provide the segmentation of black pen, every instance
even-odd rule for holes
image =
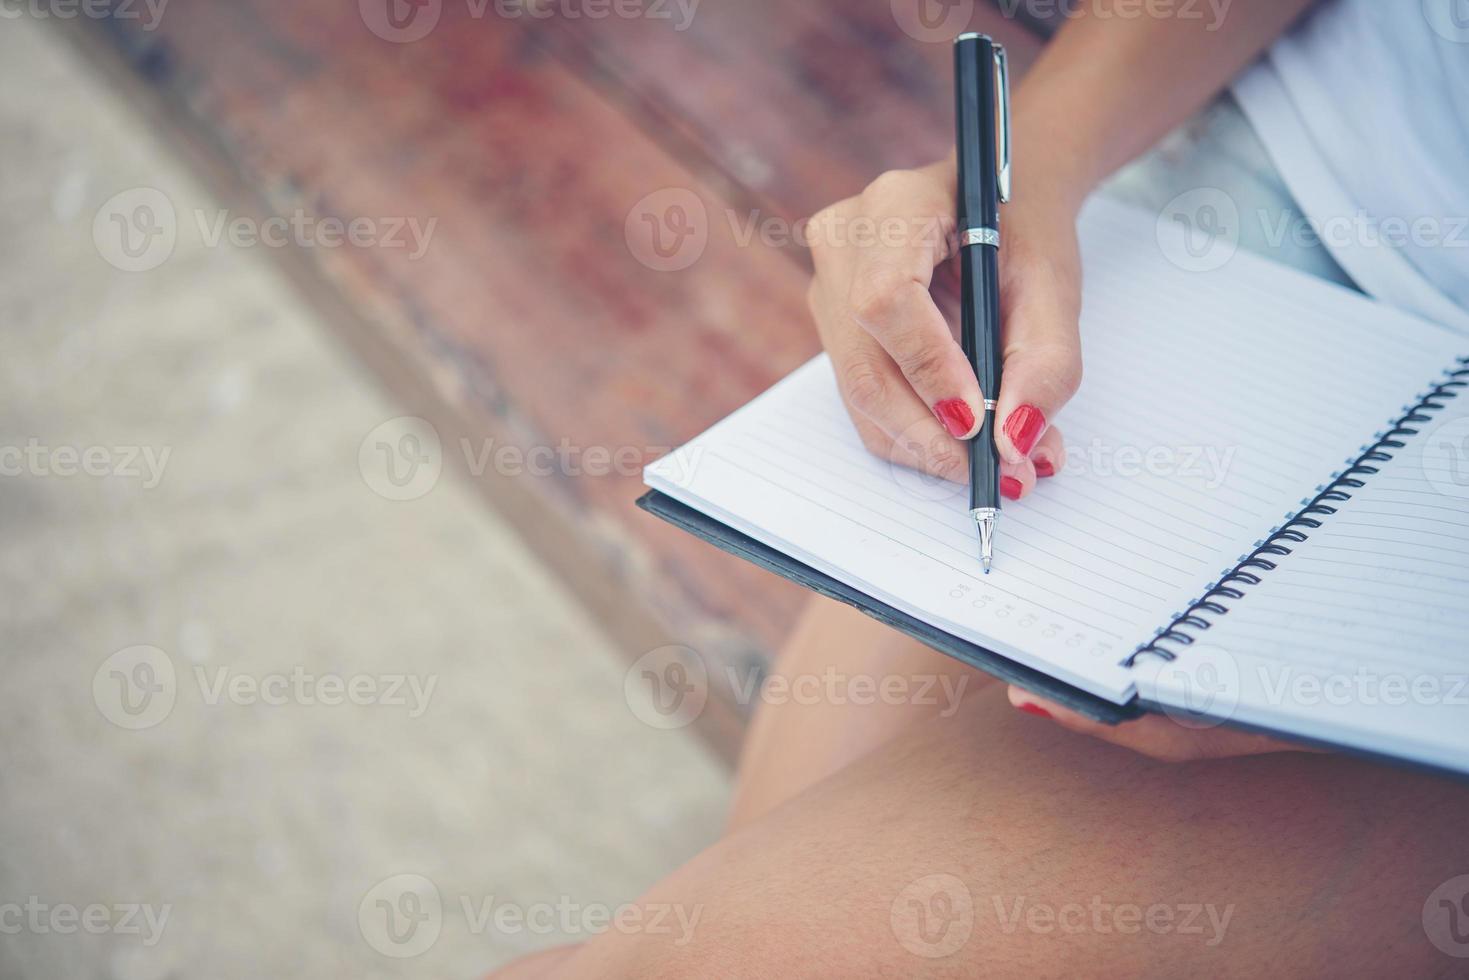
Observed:
[[[983,422],[970,445],[970,513],[978,528],[981,559],[986,575],[992,566],[995,528],[1000,508],[998,451],[995,443],[996,405],[1001,379],[998,255],[1000,242],[999,204],[1010,200],[1010,140],[1008,65],[1004,48],[981,33],[965,33],[955,39],[956,143],[958,174],[958,225],[962,283],[961,342],[985,397]]]

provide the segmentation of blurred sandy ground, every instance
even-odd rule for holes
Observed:
[[[0,36],[0,448],[104,447],[111,476],[44,476],[33,462],[0,481],[0,976],[101,978],[402,976],[473,977],[519,953],[586,936],[598,923],[597,905],[625,902],[715,837],[728,778],[688,730],[658,731],[637,720],[623,697],[624,665],[605,638],[502,524],[447,477],[419,501],[391,503],[367,488],[357,462],[365,434],[400,413],[330,343],[257,249],[206,248],[188,235],[159,269],[130,275],[104,262],[91,233],[97,208],[120,190],[156,186],[183,206],[214,206],[118,99],[85,70],[51,24],[5,19]],[[409,704],[323,705],[290,693],[278,707],[224,694],[211,705],[208,686],[238,675],[256,681],[297,672],[387,682],[386,674],[438,679],[421,716]],[[125,681],[159,687],[171,667],[175,703],[161,720],[118,712]],[[170,452],[159,483],[128,475],[122,446]],[[123,920],[133,905],[169,915],[156,936],[140,908],[128,931]],[[158,648],[128,663],[107,658],[138,644]],[[91,935],[63,907],[108,924]],[[401,915],[395,936],[384,938],[385,911]],[[497,926],[478,915],[508,905]],[[540,921],[516,925],[515,908]],[[442,911],[424,920],[435,892]]]

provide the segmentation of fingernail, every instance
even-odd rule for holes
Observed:
[[[1043,708],[1036,704],[1031,702],[1024,702],[1017,706],[1020,711],[1043,718],[1051,719],[1052,715]]]
[[[953,398],[938,402],[933,408],[935,415],[951,435],[958,439],[966,439],[972,436],[976,428],[974,412],[963,399]]]
[[[1038,457],[1033,460],[1034,466],[1039,477],[1052,477],[1055,473],[1055,468],[1053,463],[1048,459],[1044,457]]]
[[[1023,490],[1023,484],[1016,478],[1007,476],[1002,478],[1000,482],[1000,488],[1002,495],[1011,500],[1019,500]]]
[[[1004,431],[1021,455],[1029,455],[1046,426],[1046,419],[1042,412],[1029,404],[1018,407],[1010,414],[1004,425]]]

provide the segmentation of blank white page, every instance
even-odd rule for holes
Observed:
[[[1347,501],[1330,503],[1338,510],[1299,543],[1237,601],[1224,603],[1232,609],[1199,635],[1195,647],[1176,647],[1181,661],[1209,661],[1223,705],[1212,710],[1242,721],[1469,771],[1469,491],[1469,389],[1429,417],[1390,462],[1369,464],[1379,468]],[[1175,681],[1190,677],[1188,666],[1162,675]],[[1166,700],[1178,692],[1159,691]]]
[[[1182,229],[1111,202],[1092,201],[1080,223],[1086,279],[1081,320],[1087,381],[1058,419],[1071,455],[1066,468],[1020,503],[1006,503],[998,527],[994,572],[983,576],[965,488],[928,480],[866,454],[840,402],[829,362],[821,356],[645,472],[647,484],[873,597],[956,635],[1121,704],[1133,694],[1132,674],[1121,662],[1184,609],[1359,451],[1361,443],[1446,364],[1451,343],[1444,331],[1292,270],[1240,252],[1221,270],[1188,273],[1165,258],[1185,248]],[[1399,338],[1388,347],[1377,342],[1385,330]]]

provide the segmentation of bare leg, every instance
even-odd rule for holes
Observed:
[[[880,626],[860,612],[834,602],[812,600],[774,664],[766,684],[767,691],[745,739],[727,833],[731,833],[925,719],[954,713],[960,701],[997,681],[892,630]],[[516,960],[493,975],[498,980],[515,980],[558,976],[575,947],[563,947]],[[861,687],[865,679],[898,678],[906,683],[909,697],[866,696]],[[811,698],[805,684],[813,679],[822,683],[821,697]],[[836,700],[826,696],[828,671],[836,676]]]
[[[854,609],[830,601],[812,600],[772,668],[763,701],[755,715],[742,752],[729,828],[732,832],[922,721],[954,713],[963,701],[997,681],[878,623]],[[819,689],[820,697],[808,697],[813,689]]]
[[[1448,975],[1463,966],[1430,945],[1420,922],[1425,900],[1441,882],[1469,870],[1469,788],[1342,757],[1286,754],[1181,765],[1161,764],[1014,712],[996,684],[964,697],[957,712],[874,713],[889,719],[824,733],[790,703],[770,709],[743,768],[739,829],[651,890],[638,904],[698,917],[694,928],[608,932],[570,955],[560,975],[595,977],[777,976],[957,976],[1053,973],[1177,975],[1186,969],[1211,974]],[[877,625],[856,649],[794,648],[783,670],[842,664],[889,640],[888,631]],[[809,770],[775,764],[768,779],[761,758],[779,761],[783,748],[808,760]],[[797,641],[846,634],[832,624],[806,623]],[[781,803],[782,785],[796,793]]]

